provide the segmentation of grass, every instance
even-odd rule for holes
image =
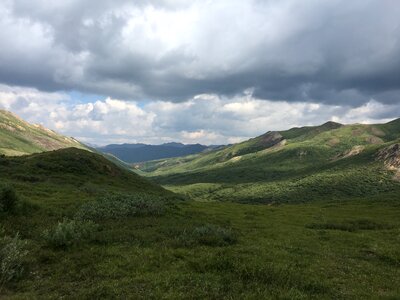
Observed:
[[[6,295],[18,298],[34,298],[41,294],[51,298],[119,298],[128,295],[134,298],[288,298],[292,299],[325,298],[344,299],[353,298],[395,298],[400,295],[399,282],[400,253],[398,248],[400,223],[398,218],[400,207],[395,196],[374,197],[367,202],[363,199],[347,199],[343,203],[331,202],[273,206],[224,203],[182,202],[172,211],[162,216],[145,216],[113,220],[99,220],[100,233],[96,239],[64,250],[48,248],[36,233],[35,227],[47,228],[53,223],[55,211],[49,212],[45,223],[43,215],[37,213],[26,218],[9,217],[5,222],[9,230],[22,220],[28,223],[24,230],[20,230],[21,236],[28,239],[32,246],[25,276],[20,281],[10,285],[2,292]],[[310,228],[309,224],[327,224],[333,219],[338,224],[348,224],[353,219],[358,224],[366,224],[356,220],[368,220],[368,230],[343,231],[324,228]],[[234,242],[220,243],[203,234],[206,230],[224,238],[228,227],[228,236],[234,231]],[[185,231],[195,242],[176,243]]]
[[[182,246],[187,247],[198,245],[213,246],[226,246],[231,245],[237,243],[237,235],[233,230],[229,228],[225,228],[212,224],[203,224],[205,225],[198,226],[191,230],[186,229],[179,235],[173,235],[177,238],[178,246]]]
[[[15,236],[29,246],[25,256],[14,255],[14,264],[20,272],[1,286],[0,296],[13,299],[58,298],[79,299],[118,298],[158,299],[400,299],[400,221],[399,184],[392,180],[392,175],[376,157],[376,152],[390,143],[380,145],[368,144],[361,154],[341,159],[333,159],[338,151],[370,137],[371,132],[381,135],[379,130],[360,126],[332,129],[346,147],[332,148],[324,143],[329,140],[325,130],[338,125],[328,124],[322,128],[305,128],[286,133],[297,141],[282,147],[245,154],[233,164],[228,157],[231,150],[246,152],[246,144],[206,156],[185,158],[182,166],[174,166],[178,159],[163,170],[155,168],[153,180],[168,184],[168,188],[190,197],[182,198],[110,162],[97,154],[75,149],[68,149],[22,157],[0,157],[0,181],[15,190],[19,203],[12,213],[2,213],[0,221],[8,243]],[[379,129],[387,135],[381,137],[384,143],[397,123]],[[248,145],[257,149],[260,140],[255,139]],[[309,145],[309,137],[321,141]]]

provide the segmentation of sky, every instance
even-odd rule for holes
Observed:
[[[54,1],[46,0],[1,0],[0,8],[0,108],[9,110],[31,122],[37,123],[90,144],[129,143],[142,142],[156,144],[173,141],[188,143],[221,144],[238,142],[271,130],[287,129],[295,126],[316,125],[330,120],[343,123],[381,123],[400,117],[400,0],[303,0],[195,0],[191,1],[175,0],[89,0],[85,1],[73,0]]]

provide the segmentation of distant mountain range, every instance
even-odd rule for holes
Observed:
[[[199,144],[185,144],[172,142],[170,143],[166,143],[159,145],[152,145],[140,143],[132,144],[112,144],[102,147],[97,147],[96,149],[101,152],[111,154],[123,161],[129,163],[134,163],[154,160],[177,157],[200,153],[220,147],[215,145],[207,146]]]

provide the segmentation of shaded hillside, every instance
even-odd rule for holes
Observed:
[[[49,129],[47,129],[40,125],[31,124],[23,120],[12,113],[4,110],[0,110],[0,154],[11,155],[23,155],[64,148],[73,147],[84,149],[88,149],[86,146],[73,138],[63,136]]]
[[[99,147],[96,149],[104,153],[109,153],[113,155],[123,161],[129,163],[133,163],[166,158],[176,157],[199,153],[204,151],[211,148],[210,147],[198,144],[189,144],[187,145],[179,143],[167,143],[160,145],[134,144],[113,144],[102,147]]]
[[[3,182],[17,183],[23,185],[36,185],[64,189],[67,184],[70,188],[85,189],[95,189],[99,191],[110,189],[118,189],[135,192],[145,192],[153,194],[170,194],[164,189],[132,172],[124,169],[98,154],[75,148],[67,148],[48,152],[39,153],[27,156],[13,157],[0,157],[0,172]]]
[[[399,119],[386,124],[368,125],[345,125],[329,122],[320,126],[297,128],[279,132],[270,132],[250,140],[208,153],[179,158],[144,163],[141,167],[155,182],[166,185],[173,190],[184,193],[192,197],[207,200],[228,200],[258,202],[279,202],[304,201],[326,197],[335,198],[350,196],[364,196],[393,191],[399,189],[399,184],[393,180],[393,170],[388,170],[382,161],[378,159],[380,150],[398,142],[400,135],[398,128]]]

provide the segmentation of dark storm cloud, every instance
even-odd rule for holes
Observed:
[[[0,50],[0,83],[30,86],[49,91],[60,90],[76,90],[126,99],[154,99],[182,101],[197,94],[208,93],[232,96],[250,88],[254,90],[254,96],[263,99],[359,106],[372,98],[383,103],[399,103],[400,97],[400,3],[394,0],[346,1],[194,1],[189,4],[185,1],[134,1],[71,1],[28,1],[14,0],[0,4],[0,38],[4,46]]]

